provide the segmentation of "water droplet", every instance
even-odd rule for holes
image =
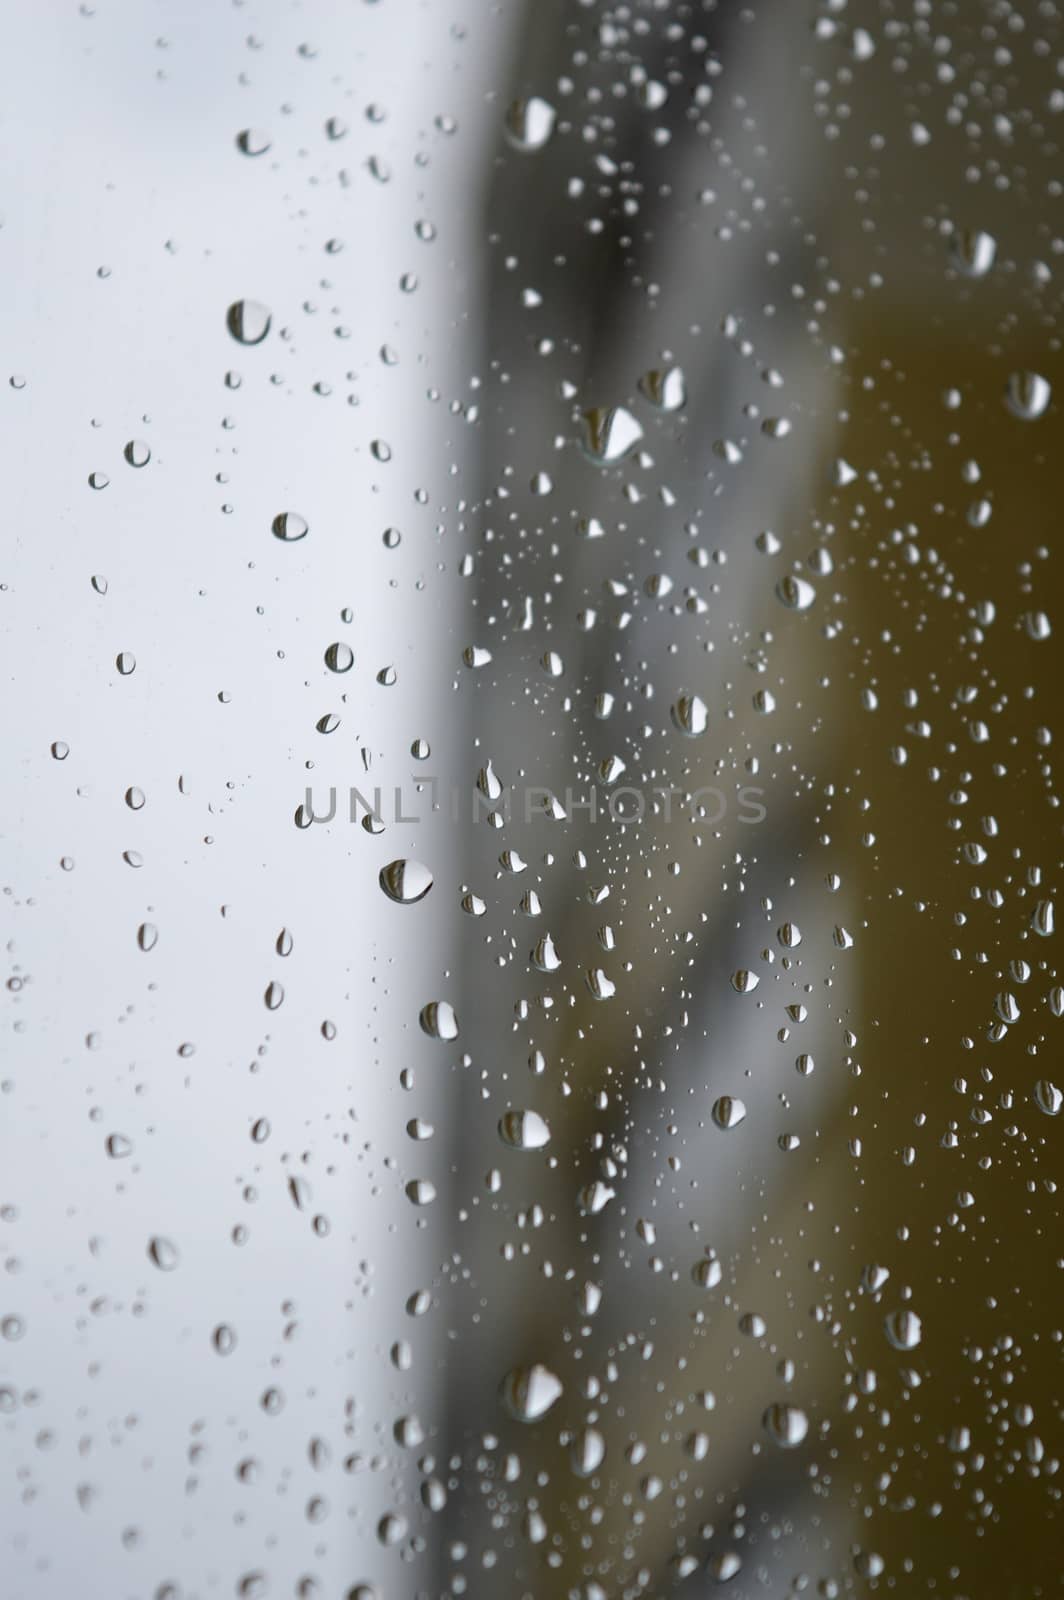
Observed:
[[[398,904],[410,905],[424,899],[434,884],[433,876],[427,867],[415,861],[406,859],[396,859],[380,870],[379,878],[380,887],[387,897]]]
[[[778,599],[787,609],[801,611],[809,609],[815,601],[816,591],[812,584],[803,578],[793,575],[785,575],[779,579],[775,591]]]
[[[752,993],[758,986],[760,980],[756,974],[746,969],[738,969],[732,973],[730,981],[733,989],[738,993],[743,994]]]
[[[499,1137],[508,1148],[525,1152],[542,1149],[550,1142],[551,1130],[546,1120],[533,1110],[511,1110],[504,1114],[498,1124]]]
[[[540,1420],[552,1408],[564,1391],[560,1379],[541,1362],[512,1369],[502,1381],[500,1392],[502,1400],[515,1420],[528,1423]]]
[[[801,1444],[808,1432],[809,1422],[806,1413],[800,1408],[794,1405],[785,1403],[776,1403],[766,1409],[762,1418],[762,1425],[767,1435],[781,1448],[794,1448]]]
[[[691,695],[681,694],[671,708],[671,718],[674,725],[681,733],[688,737],[699,737],[706,732],[708,725],[708,710],[702,699],[696,694]]]
[[[172,1241],[162,1236],[153,1236],[150,1240],[148,1246],[148,1255],[155,1266],[160,1270],[166,1272],[173,1271],[179,1263],[179,1253]]]
[[[1058,1116],[1064,1104],[1064,1093],[1048,1079],[1042,1079],[1035,1084],[1033,1095],[1036,1105],[1046,1116]]]
[[[552,936],[548,933],[541,938],[531,953],[530,959],[534,967],[541,972],[549,973],[557,970],[561,965]]]
[[[261,130],[249,128],[241,131],[237,136],[236,141],[239,150],[244,154],[250,157],[255,157],[268,152],[271,147],[271,141],[269,135]]]
[[[272,520],[272,532],[277,539],[286,542],[293,542],[303,539],[309,531],[309,526],[305,518],[296,512],[289,511],[280,513]]]
[[[902,1308],[891,1313],[886,1317],[884,1325],[887,1337],[891,1345],[898,1351],[908,1351],[920,1345],[922,1334],[922,1320],[909,1308]]]
[[[653,404],[665,411],[674,411],[682,408],[686,401],[686,386],[683,372],[680,367],[674,366],[666,369],[653,369],[645,373],[639,382],[640,389]]]
[[[422,1031],[429,1037],[446,1041],[454,1040],[459,1034],[459,1023],[454,1009],[448,1001],[433,1001],[423,1007],[419,1016],[419,1021]]]
[[[115,662],[116,667],[120,675],[127,676],[132,674],[136,667],[136,658],[132,652],[124,651],[117,655]]]
[[[350,646],[346,642],[340,641],[332,643],[325,651],[324,658],[326,666],[335,673],[344,673],[350,670],[354,663],[354,654]]]
[[[229,333],[240,344],[251,346],[261,343],[270,331],[272,314],[266,306],[253,300],[240,300],[230,305],[226,314],[226,322]]]
[[[151,450],[146,442],[139,440],[131,440],[126,443],[123,452],[124,458],[130,466],[140,469],[147,465],[151,458]]]
[[[264,1001],[267,1008],[272,1011],[277,1009],[282,1005],[285,995],[283,985],[276,981],[270,981],[264,993]]]
[[[419,1447],[425,1440],[425,1431],[419,1419],[414,1415],[398,1417],[393,1425],[393,1436],[401,1448],[410,1449]]]
[[[707,1572],[715,1583],[724,1583],[729,1581],[737,1575],[742,1566],[741,1558],[737,1552],[729,1550],[712,1555],[707,1564]]]
[[[603,1463],[606,1453],[606,1442],[599,1430],[593,1427],[585,1427],[578,1432],[570,1448],[570,1457],[574,1472],[580,1477],[588,1477],[594,1474]]]
[[[1051,397],[1051,386],[1045,378],[1032,371],[1024,370],[1015,372],[1009,376],[1006,392],[1006,404],[1011,413],[1020,420],[1035,420],[1042,416],[1049,404]]]
[[[986,275],[993,266],[996,254],[996,241],[992,235],[981,229],[963,229],[955,231],[951,243],[951,253],[954,263],[963,274],[971,278],[980,278]]]
[[[218,1354],[224,1356],[231,1354],[236,1347],[237,1341],[236,1333],[230,1325],[222,1323],[215,1327],[212,1334],[212,1342]]]
[[[701,1288],[710,1290],[718,1286],[722,1280],[723,1274],[722,1263],[714,1253],[696,1263],[692,1270],[692,1280]]]
[[[106,1152],[111,1159],[122,1159],[128,1157],[132,1152],[134,1143],[127,1137],[119,1133],[113,1133],[107,1137],[105,1144]]]
[[[504,126],[508,142],[515,148],[525,152],[531,152],[542,148],[548,141],[553,131],[556,115],[554,108],[550,103],[538,96],[532,96],[525,100],[516,100],[512,102],[506,113]]]
[[[736,1128],[746,1117],[746,1106],[741,1099],[726,1095],[718,1098],[714,1103],[712,1109],[713,1120],[717,1127],[726,1131]]]
[[[623,406],[607,408],[592,408],[583,413],[585,435],[584,448],[587,455],[598,465],[609,465],[623,458],[643,436],[642,428],[634,416]]]
[[[578,1208],[583,1215],[597,1215],[606,1207],[615,1196],[615,1190],[600,1180],[595,1180],[581,1188],[577,1198]]]
[[[145,952],[151,951],[158,942],[158,931],[155,925],[147,922],[140,925],[137,932],[137,942],[140,949]]]
[[[408,1524],[406,1518],[397,1514],[389,1513],[380,1518],[377,1527],[377,1536],[380,1543],[388,1548],[401,1542],[406,1536],[408,1529]]]

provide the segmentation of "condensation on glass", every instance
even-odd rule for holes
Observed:
[[[24,11],[2,69],[10,161],[0,229],[5,531],[0,593],[6,684],[0,1196],[0,1567],[4,1600],[258,1600],[657,1600],[667,1594],[1032,1600],[1060,1592],[1064,964],[1053,910],[1062,884],[1059,786],[1063,25],[1057,4],[990,0],[634,0],[619,2],[101,0]]]

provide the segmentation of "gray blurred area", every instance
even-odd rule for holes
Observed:
[[[1056,732],[1061,20],[1051,5],[407,4],[121,2],[27,12],[3,70],[9,180],[1,232],[9,502],[2,571],[9,785],[0,859],[6,960],[0,1179],[0,1592],[5,1600],[476,1597],[918,1594],[1026,1599],[1059,1591],[1061,981],[1052,908],[1061,864]],[[408,905],[381,891],[381,868],[408,860],[430,869],[432,891]],[[530,1383],[550,1407],[519,1421]]]

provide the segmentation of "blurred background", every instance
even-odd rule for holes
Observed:
[[[18,20],[5,61],[2,339],[8,496],[1,583],[8,785],[0,850],[6,1003],[0,1083],[0,1539],[3,1600],[560,1596],[916,1594],[1029,1598],[1060,1590],[1062,981],[1053,912],[1062,852],[1056,772],[1060,157],[1064,40],[1054,4],[484,3],[54,0]]]

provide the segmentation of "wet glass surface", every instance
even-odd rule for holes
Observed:
[[[107,0],[24,11],[1,70],[7,147],[0,344],[7,497],[0,586],[6,693],[0,1171],[0,1565],[3,1599],[525,1600],[904,1595],[1026,1600],[1060,1591],[1064,968],[1054,914],[1062,867],[1058,777],[1063,24],[1057,5],[934,0],[735,4]]]

